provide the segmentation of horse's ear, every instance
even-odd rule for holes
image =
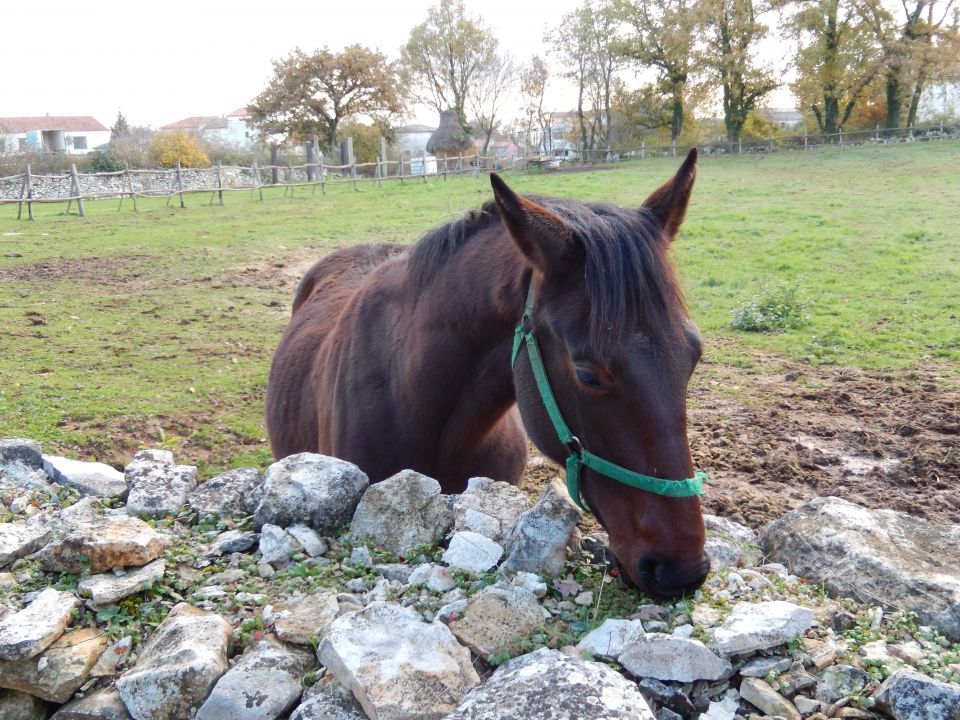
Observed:
[[[652,212],[664,230],[669,240],[673,239],[684,219],[696,175],[697,151],[694,147],[688,154],[685,160],[673,178],[665,183],[656,190],[644,201],[643,206]]]
[[[572,233],[563,220],[546,208],[533,201],[518,195],[495,173],[491,173],[490,178],[498,211],[508,231],[521,251],[536,268],[544,272],[564,261],[575,246]]]

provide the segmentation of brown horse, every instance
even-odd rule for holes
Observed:
[[[513,351],[516,326],[530,297],[529,318],[556,401],[579,446],[625,468],[670,480],[690,478],[693,470],[686,432],[686,388],[701,353],[699,333],[687,316],[667,250],[683,220],[695,177],[696,151],[691,152],[674,177],[651,194],[638,210],[605,204],[519,197],[496,175],[491,176],[494,200],[468,216],[432,231],[411,248],[386,244],[359,246],[334,252],[310,268],[297,289],[292,318],[273,360],[266,399],[266,421],[275,457],[306,451],[319,452],[354,462],[376,482],[408,467],[438,479],[445,493],[462,492],[469,477],[485,476],[518,484],[526,463],[526,431],[541,452],[561,463],[571,454],[570,443],[561,442],[538,390],[528,353]],[[587,467],[582,470],[582,495],[610,535],[610,547],[630,581],[660,596],[674,596],[700,586],[707,573],[703,522],[698,497],[670,497],[627,486]]]

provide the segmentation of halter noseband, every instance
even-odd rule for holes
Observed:
[[[580,508],[589,511],[582,500],[580,490],[580,473],[583,466],[625,485],[668,497],[681,498],[703,495],[703,482],[707,480],[707,473],[698,470],[692,478],[681,480],[668,480],[645,475],[625,468],[591,453],[583,447],[582,443],[570,430],[563,418],[551,387],[533,330],[533,307],[535,296],[532,279],[522,318],[516,328],[510,366],[514,365],[521,346],[525,345],[540,396],[560,441],[570,453],[566,460],[566,483],[569,494]]]

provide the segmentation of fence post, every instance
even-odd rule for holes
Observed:
[[[319,151],[318,156],[318,162],[319,168],[321,189],[322,195],[325,195],[325,174],[324,155],[322,151]]]
[[[271,143],[270,148],[271,181],[271,185],[277,185],[279,182],[278,156],[279,150],[277,143]]]
[[[804,131],[803,142],[804,140],[804,150],[808,149],[808,135],[806,131]]]
[[[353,184],[354,191],[358,191],[357,178],[357,172],[356,161],[355,157],[352,157],[351,169],[351,173]]]
[[[259,198],[262,203],[263,200],[263,193],[262,186],[260,178],[259,170],[257,161],[254,159],[252,168],[254,176],[255,187],[256,187],[259,193]]]
[[[293,175],[292,162],[288,160],[286,171],[286,184],[285,188],[284,197],[287,197],[289,191],[289,196],[292,198],[294,194],[293,181]]]
[[[314,180],[314,169],[313,165],[314,161],[314,152],[315,148],[314,141],[311,139],[306,141],[305,145],[306,157],[306,162],[307,182],[311,184]]]
[[[426,163],[426,156],[424,152],[421,157],[421,174],[425,185],[427,182],[426,172],[427,168]]]
[[[77,198],[78,208],[80,217],[85,217],[83,196],[81,196],[78,172],[75,163],[70,163],[71,183],[71,195]],[[70,203],[68,203],[67,211],[69,212]]]
[[[676,157],[676,139],[672,139],[672,157]]]
[[[222,177],[221,173],[222,167],[222,162],[218,159],[216,162],[216,178],[218,193],[219,205],[223,207],[223,200]]]
[[[643,140],[641,144],[641,159],[645,159],[645,140]]]
[[[880,126],[878,122],[875,127],[875,138],[878,142],[880,139]]]
[[[738,139],[738,154],[742,154],[742,137]]]
[[[843,137],[842,127],[838,129],[838,143],[841,147],[844,144]]]
[[[24,180],[21,189],[20,197],[22,198],[26,194],[28,210],[28,219],[34,220],[32,202],[33,193],[31,172],[30,163],[26,164]],[[19,201],[17,219],[20,220],[22,215],[22,207],[23,203]]]
[[[178,159],[176,166],[176,178],[177,186],[179,194],[180,206],[181,208],[185,208],[182,177],[181,170],[181,164]]]
[[[913,126],[911,123],[908,127],[909,138],[912,140],[914,136],[913,131]]]

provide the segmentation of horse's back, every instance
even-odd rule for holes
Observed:
[[[291,320],[284,333],[272,362],[266,396],[266,423],[274,455],[279,458],[298,452],[316,452],[319,448],[319,432],[314,371],[317,355],[336,327],[341,314],[351,298],[379,265],[407,250],[403,245],[380,243],[355,246],[335,251],[315,263],[304,275],[298,286],[294,299]]]

